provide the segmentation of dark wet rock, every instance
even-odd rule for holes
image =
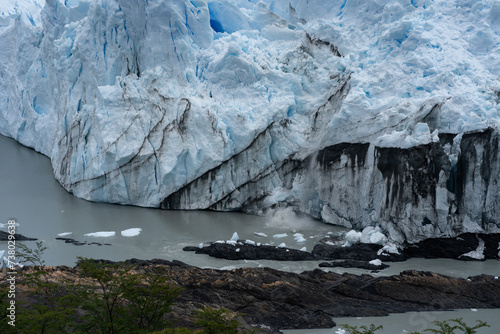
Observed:
[[[319,267],[328,267],[332,268],[335,267],[350,268],[354,268],[365,269],[375,271],[382,270],[387,268],[390,266],[383,263],[380,265],[371,264],[369,261],[365,261],[355,260],[350,259],[350,260],[337,261],[331,262],[323,262],[319,264]]]
[[[297,274],[266,268],[244,268],[229,270],[201,269],[178,261],[133,259],[125,262],[124,266],[134,265],[134,272],[147,274],[159,267],[165,268],[165,273],[173,283],[184,289],[172,310],[174,319],[179,319],[175,326],[194,327],[193,311],[205,307],[223,307],[242,314],[243,321],[254,328],[269,328],[263,333],[275,333],[280,329],[296,329],[329,328],[335,325],[331,317],[357,316],[382,316],[391,313],[414,311],[429,311],[474,308],[500,308],[500,284],[494,277],[486,275],[475,276],[468,279],[450,277],[428,272],[406,271],[398,275],[387,277],[374,277],[370,275],[337,274],[318,269]],[[54,274],[54,279],[73,279],[78,282],[78,265],[74,268],[62,266],[46,268],[48,275]],[[17,278],[19,282],[23,280],[22,271]],[[105,260],[95,260],[104,263],[117,263]],[[37,298],[32,295],[25,298],[32,298],[35,303]],[[19,294],[25,293],[20,289]]]
[[[28,237],[27,237],[21,234],[15,233],[14,236],[14,240],[21,241],[34,241],[39,239]],[[9,233],[4,231],[0,231],[0,241],[5,241],[9,240],[9,235],[12,235]]]
[[[93,245],[101,246],[105,245],[108,246],[112,244],[107,243],[92,242],[90,243],[86,241],[82,242],[76,240],[71,238],[61,237],[57,237],[56,240],[60,240],[65,242],[66,243],[70,243],[76,246]]]
[[[351,260],[370,261],[379,258],[386,262],[397,262],[406,260],[407,256],[403,254],[386,253],[378,252],[382,249],[382,245],[372,244],[356,244],[349,247],[345,247],[320,243],[314,246],[312,253],[317,259],[326,260]]]
[[[500,245],[500,234],[484,234],[466,233],[454,238],[437,238],[427,239],[416,244],[410,245],[405,249],[405,253],[410,257],[437,258],[449,258],[463,260],[479,260],[462,255],[474,251],[479,247],[480,243],[484,242],[484,259],[499,259]]]
[[[258,246],[242,242],[234,243],[222,243],[216,242],[202,248],[196,247],[185,247],[184,251],[194,251],[198,254],[206,254],[212,257],[233,260],[259,260],[261,259],[283,261],[296,261],[315,260],[315,257],[311,253],[294,249],[265,245]]]

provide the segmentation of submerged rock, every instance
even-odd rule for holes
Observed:
[[[375,271],[382,270],[390,267],[390,266],[383,263],[377,264],[371,262],[373,261],[368,261],[354,260],[350,259],[348,260],[329,262],[323,262],[319,264],[319,267],[332,267],[353,268],[357,268],[370,270]]]

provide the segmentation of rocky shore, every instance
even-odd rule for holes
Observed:
[[[388,267],[387,265],[374,265],[374,263],[404,261],[410,258],[447,258],[465,261],[480,261],[488,259],[500,259],[500,234],[489,234],[467,233],[453,238],[430,238],[415,244],[407,244],[400,247],[369,243],[357,243],[346,247],[339,240],[326,238],[314,246],[313,250],[309,252],[283,247],[267,245],[257,245],[246,240],[239,240],[221,241],[209,243],[200,247],[190,246],[184,248],[185,251],[192,251],[198,254],[205,254],[213,257],[231,260],[258,260],[263,259],[281,261],[303,261],[314,260],[339,261],[330,263],[322,263],[323,267],[333,267],[338,266],[350,268],[354,267],[375,270],[381,270]]]
[[[266,268],[244,268],[229,270],[201,269],[178,261],[154,260],[149,261],[133,259],[122,264],[134,266],[134,272],[147,274],[156,267],[163,267],[173,283],[184,288],[173,309],[173,318],[178,319],[177,326],[193,327],[193,311],[207,306],[214,307],[223,307],[242,314],[241,320],[246,327],[259,328],[269,333],[275,333],[282,329],[294,329],[327,328],[335,326],[334,318],[350,316],[381,316],[393,313],[413,311],[446,310],[461,308],[500,308],[500,280],[496,277],[485,275],[475,276],[468,279],[450,277],[428,272],[406,271],[394,276],[386,277],[375,277],[368,275],[338,274],[318,269],[297,274]],[[59,266],[46,268],[51,280],[63,282],[67,280],[76,282],[80,276],[78,267]],[[32,268],[25,268],[18,273],[18,299],[28,298],[28,302],[36,303],[36,296],[26,294],[23,290],[23,278]],[[4,281],[6,274],[5,268],[0,278]]]

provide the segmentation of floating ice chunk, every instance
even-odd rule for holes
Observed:
[[[230,240],[233,241],[237,241],[239,240],[239,236],[237,232],[234,232]]]
[[[240,248],[236,248],[235,251],[236,252],[240,252]]]
[[[497,276],[495,276],[494,279],[498,280],[500,278]]]
[[[140,234],[142,230],[142,228],[132,228],[125,230],[121,231],[121,235],[125,237],[131,237],[136,236]]]
[[[295,239],[297,243],[302,243],[308,241],[303,237],[296,237]]]
[[[484,254],[485,244],[484,240],[483,240],[480,238],[478,238],[479,242],[478,246],[476,249],[476,250],[460,255],[459,258],[465,256],[463,257],[468,257],[479,260],[484,260],[485,256]]]
[[[382,261],[379,259],[375,259],[370,261],[369,260],[369,264],[371,264],[376,266],[380,266],[382,265]]]
[[[348,232],[345,237],[345,244],[342,246],[346,247],[349,247],[360,242],[362,235],[362,233],[354,230],[352,230]]]
[[[202,244],[204,243],[200,243],[199,246],[200,249],[202,249],[204,245]]]
[[[306,252],[307,250],[307,248],[305,247],[303,247],[299,250],[302,251]]]
[[[256,243],[254,241],[250,240],[245,240],[245,243],[251,245],[256,245]]]
[[[301,243],[308,241],[304,238],[303,234],[299,233],[296,233],[293,235],[296,242]]]
[[[96,232],[84,234],[84,236],[93,237],[111,237],[115,235],[117,233],[114,231],[98,231],[100,232]]]
[[[57,235],[62,237],[63,236],[71,235],[73,233],[71,232],[65,232],[61,233],[58,233]]]
[[[475,308],[471,308],[472,313],[473,312],[477,312],[478,310]]]
[[[237,241],[232,240],[228,240],[227,242],[226,240],[226,244],[235,245],[237,244]]]
[[[284,238],[288,236],[288,234],[286,233],[283,233],[279,234],[274,234],[273,237],[276,238]]]
[[[260,232],[254,232],[254,235],[261,237],[266,237],[268,236],[264,233]]]
[[[1,223],[0,223],[0,228],[4,228],[10,225],[11,227],[12,225],[13,224]],[[19,226],[21,225],[17,222],[15,222],[14,226]]]
[[[285,243],[282,243],[277,246],[279,248],[286,248],[287,247]]]

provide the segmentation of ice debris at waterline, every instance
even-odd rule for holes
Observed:
[[[218,1],[156,0],[139,2],[75,0],[0,1],[0,132],[49,156],[58,182],[75,195],[89,200],[172,209],[240,210],[259,214],[276,205],[287,206],[321,220],[359,230],[377,224],[392,243],[415,242],[429,237],[454,236],[464,232],[489,233],[500,231],[500,170],[498,133],[500,93],[500,5],[498,1],[401,0],[397,1],[248,0]]]

